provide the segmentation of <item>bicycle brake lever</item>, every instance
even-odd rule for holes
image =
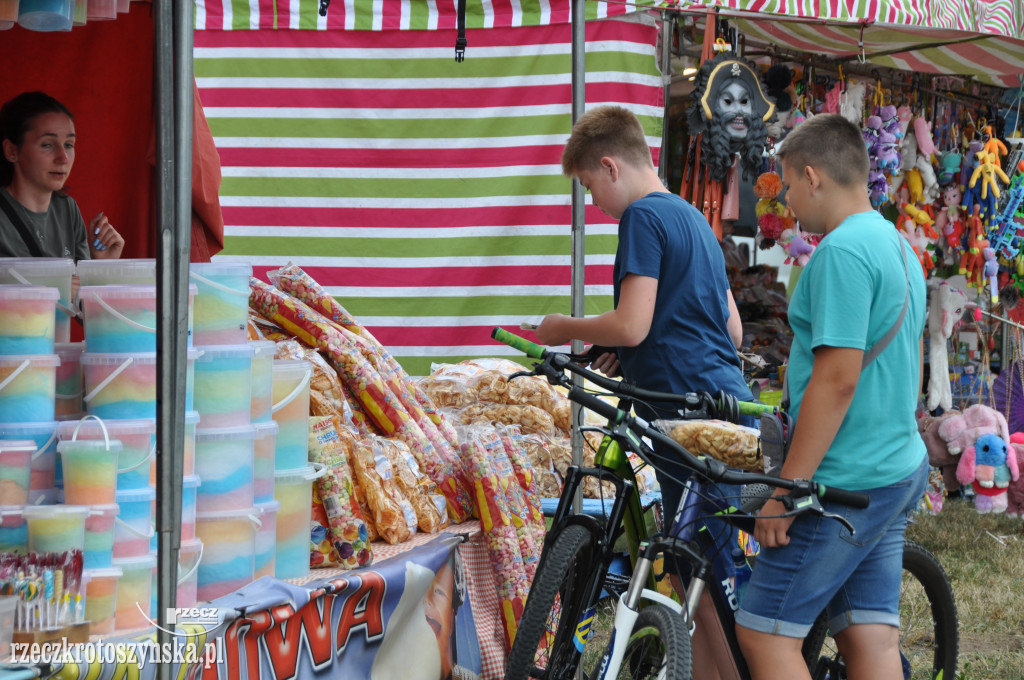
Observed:
[[[527,377],[536,375],[536,371],[518,371],[508,376],[507,380],[510,381],[516,378],[521,377]]]
[[[820,515],[824,518],[834,519],[839,522],[850,531],[851,535],[855,534],[855,529],[851,523],[843,516],[832,512],[822,511]]]

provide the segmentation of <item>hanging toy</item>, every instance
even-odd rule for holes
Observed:
[[[969,194],[976,196],[976,200],[980,203],[982,216],[986,218],[994,217],[997,201],[1000,195],[1000,191],[996,182],[997,178],[1008,184],[1010,179],[1001,168],[996,154],[983,151],[977,153],[979,163],[972,174],[968,184]],[[979,192],[977,186],[979,178],[981,180]]]
[[[934,169],[928,157],[919,154],[915,167],[919,170],[922,182],[923,202],[930,204],[935,202],[939,199],[941,191],[939,185]]]
[[[926,156],[930,156],[936,152],[931,132],[931,123],[920,116],[914,120],[914,133],[916,138],[919,151]]]
[[[762,237],[760,245],[762,249],[771,248],[781,236],[784,230],[793,227],[794,223],[793,217],[789,216],[787,207],[776,199],[782,190],[782,182],[778,175],[773,172],[765,172],[759,176],[754,186],[754,193],[759,199],[755,207],[759,231]]]
[[[986,231],[980,214],[981,206],[975,203],[972,213],[967,219],[968,239],[961,257],[959,273],[967,275],[968,285],[978,286],[982,285],[984,262],[983,250],[991,245],[985,237]]]
[[[938,174],[938,181],[941,186],[945,186],[953,182],[960,170],[962,160],[962,156],[959,152],[954,150],[943,154],[940,161],[941,170]]]
[[[994,135],[992,126],[988,125],[984,127],[982,137],[984,151],[994,155],[998,164],[998,156],[1004,156],[1008,154],[1007,148],[1003,142]]]
[[[991,298],[991,304],[996,305],[999,301],[999,291],[997,282],[998,268],[998,264],[995,249],[988,247],[983,250],[984,263],[983,276],[988,280]]]
[[[809,260],[815,249],[814,245],[808,241],[798,224],[795,224],[793,228],[788,228],[783,231],[779,239],[779,242],[787,252],[788,256],[785,261],[785,265],[793,263],[804,267]]]

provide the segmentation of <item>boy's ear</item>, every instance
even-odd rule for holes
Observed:
[[[608,156],[603,156],[600,160],[602,171],[606,171],[610,172],[612,181],[618,180],[619,168],[617,160],[615,158]]]
[[[815,189],[820,188],[822,181],[822,174],[816,167],[809,165],[804,165],[804,174],[809,183],[810,189]]]

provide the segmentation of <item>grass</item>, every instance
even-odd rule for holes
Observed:
[[[977,513],[970,502],[948,500],[940,514],[918,513],[907,531],[907,537],[925,546],[940,560],[952,583],[957,603],[960,629],[960,649],[957,680],[1024,680],[1024,537],[1021,520],[999,515]],[[591,669],[598,659],[609,637],[614,611],[609,600],[599,604],[596,630],[584,653],[584,668]]]

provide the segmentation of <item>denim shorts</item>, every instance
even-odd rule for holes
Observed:
[[[826,511],[844,516],[856,529],[854,535],[836,520],[807,515],[798,516],[789,529],[790,545],[777,548],[762,548],[736,616],[737,624],[759,632],[804,639],[823,608],[827,611],[830,632],[834,635],[852,624],[886,624],[898,627],[904,532],[908,516],[915,508],[924,491],[928,477],[928,463],[926,458],[914,473],[893,485],[867,490],[871,498],[868,509],[855,509],[835,503],[822,503]]]

